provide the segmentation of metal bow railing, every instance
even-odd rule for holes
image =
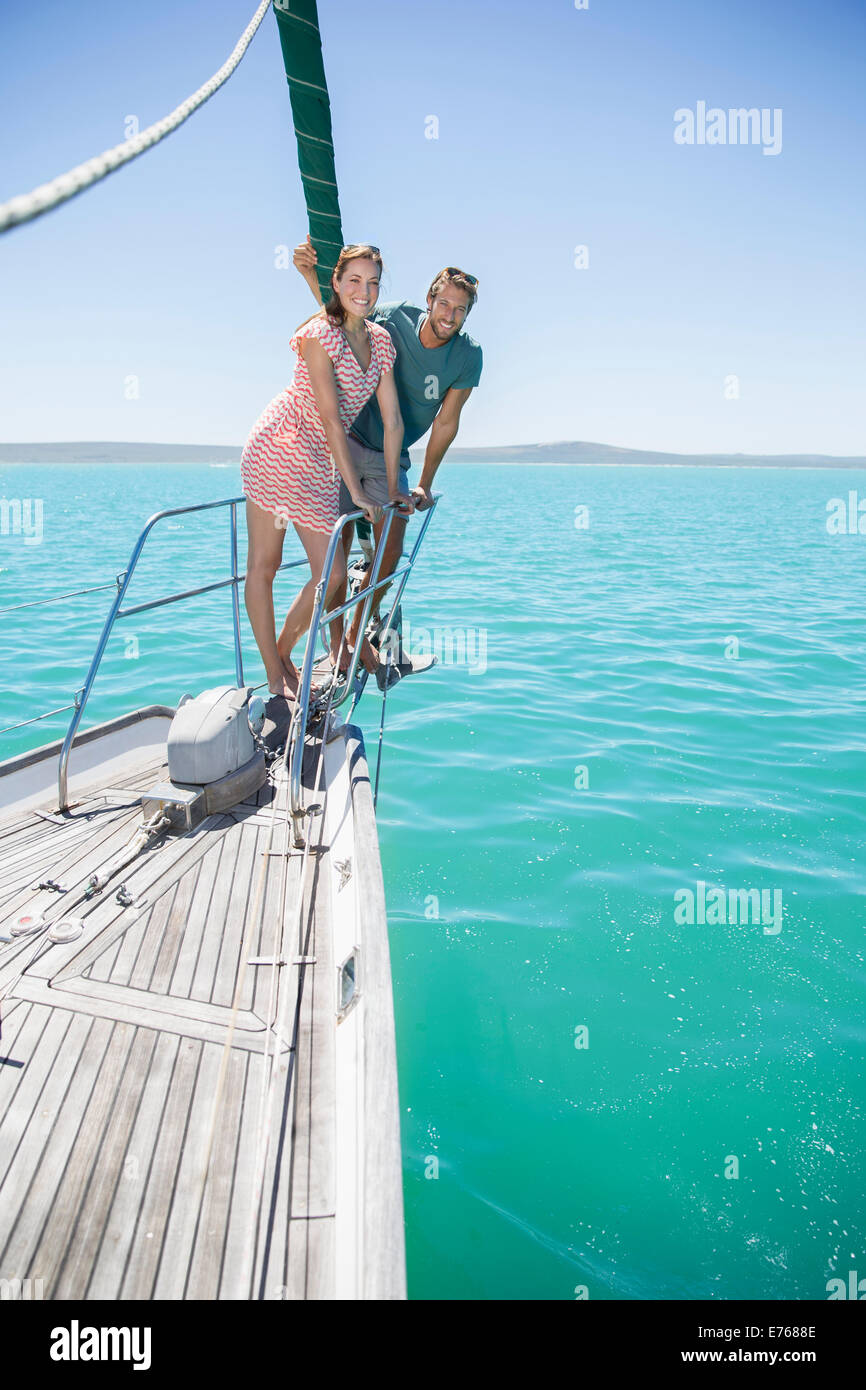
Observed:
[[[150,517],[135,542],[127,568],[116,577],[115,584],[84,589],[13,607],[56,602],[114,586],[117,591],[104,623],[82,687],[74,694],[74,703],[35,717],[41,718],[70,709],[74,710],[60,753],[58,767],[58,808],[68,810],[68,767],[70,754],[115,623],[124,618],[227,587],[231,588],[236,684],[244,686],[240,625],[239,586],[247,576],[238,571],[237,508],[246,498],[236,497],[219,501],[163,510]],[[389,614],[381,630],[388,634],[405,587],[438,501],[438,495],[427,510],[407,561],[389,575],[378,579],[397,503],[389,503],[384,509],[385,521],[365,587],[328,613],[323,611],[336,553],[345,526],[363,517],[360,509],[341,516],[332,530],[321,577],[318,584],[290,732],[291,806],[297,844],[303,812],[301,790],[304,736],[310,717],[311,688],[317,638],[325,626],[358,605],[363,604],[355,646],[342,690],[335,685],[328,697],[328,712],[338,707],[354,692],[354,706],[367,680],[366,670],[356,680],[358,660],[374,594],[389,584],[398,583]],[[128,607],[122,607],[146,543],[155,526],[166,518],[229,507],[231,575],[227,578]],[[307,565],[306,557],[283,562],[280,571]],[[35,722],[32,718],[10,728]]]
[[[320,579],[317,585],[313,614],[308,633],[298,693],[294,708],[289,737],[290,804],[296,848],[304,844],[302,824],[307,812],[303,805],[301,786],[305,734],[309,718],[311,685],[318,636],[329,623],[364,602],[357,629],[357,637],[342,691],[332,690],[328,697],[327,714],[343,703],[354,689],[358,662],[374,593],[395,581],[399,581],[387,619],[381,627],[382,633],[388,634],[421,544],[439,500],[437,495],[422,514],[423,520],[408,560],[404,565],[380,580],[379,573],[393,519],[400,503],[390,503],[384,508],[385,520],[366,583],[364,588],[330,611],[323,612],[334,561],[345,525],[364,517],[360,510],[342,515],[332,529]],[[328,729],[323,729],[322,739],[327,738]],[[336,669],[332,680],[337,683],[338,673]],[[366,670],[361,680],[366,683]],[[360,692],[355,691],[355,702]]]
[[[73,716],[61,750],[58,771],[58,804],[61,811],[68,809],[68,762],[71,749],[115,622],[120,619],[226,587],[231,586],[236,678],[239,687],[244,684],[240,629],[239,584],[247,577],[238,572],[237,528],[237,507],[247,499],[242,496],[220,501],[164,510],[153,515],[142,530],[133,548],[128,567],[116,579],[117,592],[103,627],[83,686],[75,695]],[[230,542],[231,574],[228,578],[127,608],[122,605],[147,539],[155,526],[165,518],[224,507],[230,507]],[[288,569],[307,564],[306,558],[283,562],[279,569]]]

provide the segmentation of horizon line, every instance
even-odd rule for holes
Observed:
[[[476,451],[497,452],[579,447],[597,449],[623,454],[637,453],[689,458],[799,458],[816,457],[845,460],[858,459],[866,465],[866,455],[840,455],[808,450],[798,453],[750,453],[743,451],[694,451],[686,454],[680,450],[650,449],[575,439],[548,441],[536,441],[497,445],[452,445],[448,453]],[[62,447],[137,449],[148,448],[171,449],[222,450],[242,453],[244,445],[147,440],[58,440],[0,441],[0,450]],[[425,446],[409,446],[410,457],[413,448],[421,455]]]

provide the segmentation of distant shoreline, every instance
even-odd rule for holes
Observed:
[[[581,441],[563,441],[554,443],[471,448],[458,446],[448,451],[448,464],[468,463],[497,465],[612,466],[670,467],[866,469],[866,457],[847,457],[815,454],[789,455],[701,454],[690,455],[624,448]],[[240,466],[241,446],[222,446],[86,441],[0,444],[0,464],[18,465],[67,464],[158,465],[210,464]],[[414,465],[421,465],[424,449],[409,452]]]

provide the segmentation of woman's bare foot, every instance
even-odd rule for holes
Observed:
[[[339,669],[341,673],[347,673],[351,658],[351,651],[344,640],[338,650],[331,648],[329,652],[329,659],[332,669],[336,669],[339,658]]]
[[[367,671],[371,673],[375,671],[380,664],[378,655],[366,637],[364,637],[359,654],[359,659]],[[354,649],[350,648],[350,652]]]
[[[274,680],[269,680],[269,687],[272,695],[281,695],[289,701],[290,705],[296,702],[300,686],[300,673],[293,663],[289,661],[288,666],[284,663],[281,671]],[[328,682],[314,681],[311,684],[309,696],[311,702],[320,696],[326,688]]]
[[[268,687],[271,694],[282,696],[290,701],[295,699],[299,685],[299,673],[293,663],[289,659],[289,663],[282,661],[280,668],[276,671],[268,673]]]

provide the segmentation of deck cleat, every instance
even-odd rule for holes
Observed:
[[[12,938],[24,937],[42,930],[46,925],[45,919],[42,914],[26,913],[19,916],[10,928],[10,934]]]
[[[84,926],[83,919],[70,916],[58,919],[50,928],[48,932],[48,939],[58,944],[65,944],[75,940],[82,935]]]

